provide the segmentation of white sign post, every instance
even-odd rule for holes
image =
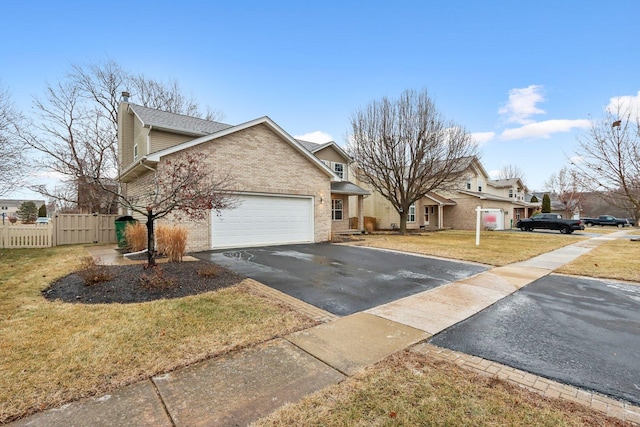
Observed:
[[[476,211],[477,215],[476,222],[476,246],[480,246],[480,240],[481,218],[481,213],[484,212],[497,212],[501,213],[504,212],[500,209],[493,208],[493,209],[488,208],[484,208],[484,209],[479,206],[477,206]]]

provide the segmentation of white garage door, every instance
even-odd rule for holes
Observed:
[[[243,195],[239,199],[239,204],[235,209],[224,211],[219,215],[212,213],[212,248],[252,246],[292,243],[304,243],[313,242],[313,209],[312,198],[302,197]]]

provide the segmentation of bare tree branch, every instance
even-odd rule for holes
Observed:
[[[588,131],[579,138],[579,149],[573,162],[578,178],[582,186],[598,194],[614,206],[628,210],[636,220],[640,217],[640,127],[638,111],[631,110],[631,106],[618,105],[615,111],[608,111],[604,118],[600,120],[593,120]]]
[[[153,174],[148,184],[141,193],[137,191],[135,196],[127,194],[127,191],[119,192],[105,185],[103,181],[96,179],[96,184],[117,198],[119,203],[127,209],[147,217],[148,251],[148,261],[150,265],[154,264],[155,255],[154,244],[154,222],[170,214],[183,215],[188,218],[196,221],[206,219],[212,210],[219,213],[224,210],[236,208],[237,198],[234,193],[237,189],[235,181],[230,173],[221,174],[213,169],[207,157],[199,153],[189,152],[172,159],[165,159],[158,163],[154,172],[147,172]]]
[[[355,112],[351,119],[352,132],[347,150],[352,159],[357,165],[356,172],[359,179],[368,184],[390,201],[400,216],[400,230],[405,233],[407,216],[410,206],[432,190],[448,188],[456,182],[469,164],[469,157],[477,155],[477,147],[468,133],[456,124],[443,118],[426,91],[418,92],[407,90],[396,100],[385,98],[379,101],[374,101],[364,108]]]
[[[111,59],[100,63],[91,63],[87,65],[73,65],[69,73],[57,83],[47,85],[45,95],[34,99],[35,114],[29,126],[23,126],[19,134],[20,140],[43,155],[36,163],[37,168],[54,172],[63,177],[63,184],[57,188],[51,189],[43,185],[33,185],[29,187],[47,197],[79,205],[83,210],[104,212],[113,207],[113,197],[92,183],[97,179],[109,186],[117,185],[114,180],[119,170],[117,156],[117,114],[121,91],[130,91],[138,94],[139,104],[175,113],[197,116],[223,116],[218,111],[202,113],[197,102],[192,98],[186,98],[176,80],[167,84],[147,78],[143,75],[133,76]]]
[[[552,193],[557,201],[562,204],[563,208],[566,213],[568,218],[571,218],[574,212],[581,209],[582,204],[585,200],[584,191],[582,191],[576,170],[570,169],[564,167],[557,173],[552,174],[545,184],[546,188]]]
[[[20,139],[16,136],[18,131],[23,125],[23,118],[21,113],[17,109],[13,103],[9,91],[0,85],[0,196],[7,194],[16,189],[24,185],[24,180],[26,169],[26,163],[24,153],[24,147]]]

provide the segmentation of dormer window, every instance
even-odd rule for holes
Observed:
[[[482,186],[483,182],[482,181],[478,181],[478,192],[482,192]]]
[[[345,166],[343,163],[333,163],[333,169],[334,171],[339,177],[343,179],[345,178],[344,174]]]
[[[138,159],[138,146],[136,143],[133,148],[133,157],[134,161]]]
[[[513,198],[514,197],[514,193],[513,189],[509,189],[509,198]]]
[[[471,179],[469,176],[466,181],[466,188],[467,190],[471,190],[472,186]]]

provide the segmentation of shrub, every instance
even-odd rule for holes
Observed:
[[[80,258],[81,264],[81,269],[78,273],[83,280],[85,285],[89,286],[94,285],[101,282],[108,281],[112,279],[112,275],[109,273],[104,265],[98,265],[93,257],[89,256]]]
[[[141,251],[147,247],[147,230],[145,225],[141,223],[131,223],[126,225],[125,230],[125,238],[127,242],[127,246],[130,251],[135,252]]]
[[[170,262],[181,262],[186,250],[187,237],[188,233],[185,227],[176,226],[158,225],[155,232],[157,249],[158,253],[165,254]]]
[[[223,273],[224,269],[217,265],[211,264],[206,264],[197,270],[197,274],[202,277],[208,277],[208,278],[217,276]]]
[[[154,290],[161,290],[168,289],[174,287],[177,283],[175,279],[167,276],[161,266],[155,265],[157,266],[149,267],[145,268],[145,271],[142,275],[140,280],[141,286],[147,289]]]

